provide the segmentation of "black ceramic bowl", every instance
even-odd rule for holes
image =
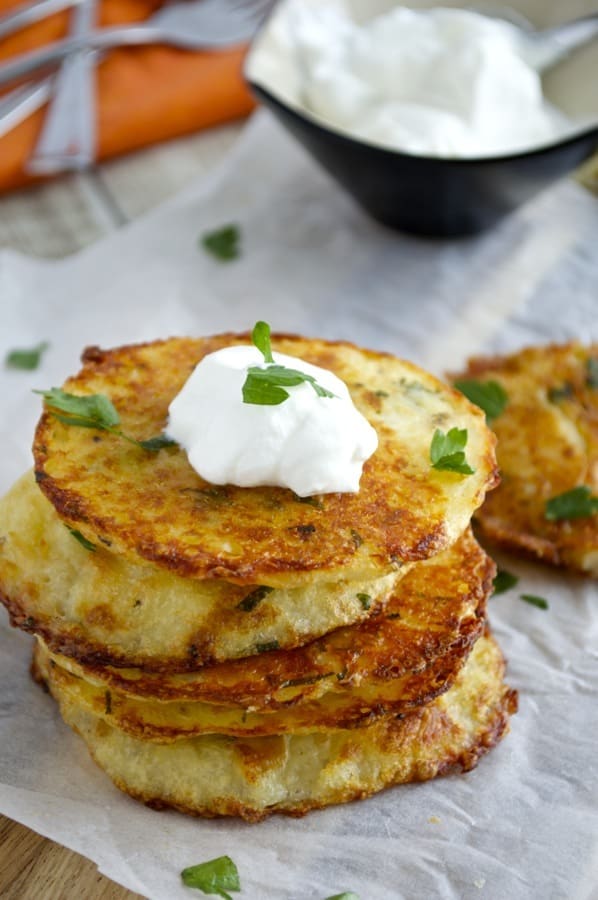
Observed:
[[[352,137],[278,97],[271,89],[251,76],[251,53],[246,68],[246,78],[254,94],[374,219],[393,228],[428,236],[454,236],[472,234],[488,228],[560,177],[572,171],[598,149],[598,69],[593,69],[597,116],[596,123],[573,136],[539,148],[506,156],[462,159],[448,159],[418,156],[383,148]]]

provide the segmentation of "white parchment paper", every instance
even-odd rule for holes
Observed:
[[[194,184],[164,207],[75,257],[49,264],[6,252],[0,255],[0,352],[48,339],[51,345],[37,373],[0,372],[0,487],[3,491],[30,463],[30,442],[40,405],[30,389],[58,384],[78,367],[79,350],[86,344],[110,345],[171,335],[248,328],[260,317],[277,329],[351,340],[410,358],[438,373],[461,365],[469,354],[573,337],[598,340],[598,202],[572,182],[562,182],[486,236],[449,242],[420,240],[388,231],[371,222],[263,112],[253,120],[234,151],[208,183]],[[197,895],[180,885],[180,869],[227,852],[239,866],[244,897],[268,900],[316,900],[349,889],[364,900],[448,898],[582,900],[598,897],[598,591],[595,585],[528,563],[508,559],[508,567],[521,575],[520,590],[548,597],[551,607],[545,613],[518,600],[518,589],[491,601],[491,618],[509,661],[508,682],[520,690],[520,709],[509,736],[471,774],[389,790],[370,800],[311,814],[300,821],[277,816],[259,825],[190,819],[175,813],[150,811],[119,793],[89,759],[83,743],[61,722],[54,705],[27,677],[31,639],[0,622],[0,811],[94,860],[104,874],[152,899],[173,900]],[[230,221],[241,224],[243,258],[224,266],[198,248],[198,235]]]

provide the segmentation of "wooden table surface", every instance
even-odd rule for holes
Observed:
[[[234,124],[161,146],[104,165],[89,172],[66,176],[59,181],[16,193],[0,199],[0,248],[10,248],[40,257],[62,257],[88,245],[146,212],[216,165],[238,136],[241,126]],[[4,900],[134,900],[139,897],[99,874],[94,863],[0,815],[0,897]]]

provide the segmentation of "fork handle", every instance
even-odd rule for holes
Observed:
[[[80,0],[36,0],[36,2],[22,4],[14,11],[0,17],[0,40],[5,37],[39,20],[75,5]]]
[[[165,36],[154,27],[140,25],[99,29],[84,38],[66,38],[46,45],[42,48],[19,55],[0,66],[0,87],[26,76],[41,69],[55,67],[68,55],[79,51],[105,49],[125,45],[139,45],[153,43],[166,43],[187,46],[186,42],[175,40],[171,35]]]

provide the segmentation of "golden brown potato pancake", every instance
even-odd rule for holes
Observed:
[[[498,438],[497,454],[501,475],[501,486],[489,496],[475,517],[482,535],[498,545],[598,578],[598,514],[549,522],[545,514],[547,500],[580,486],[585,486],[598,496],[598,344],[587,346],[572,342],[567,344],[531,347],[509,356],[471,359],[466,371],[452,380],[470,379],[499,382],[509,396],[504,412],[490,423]]]
[[[183,578],[167,570],[140,560],[138,564],[122,559],[99,545],[94,552],[84,548],[70,533],[29,474],[22,477],[0,502],[0,599],[8,609],[14,625],[42,636],[52,650],[93,665],[138,666],[147,671],[181,672],[199,669],[207,663],[248,656],[273,646],[294,647],[341,626],[361,621],[383,607],[394,584],[410,567],[373,580],[308,583],[300,587],[265,590],[262,585],[242,586],[212,579],[204,581]],[[366,593],[372,600],[367,610],[360,596]]]
[[[361,798],[398,783],[426,780],[454,769],[469,770],[475,766],[480,756],[497,743],[508,728],[508,716],[516,710],[516,694],[503,684],[504,661],[491,636],[479,639],[453,687],[427,706],[401,718],[387,718],[367,727],[328,733],[244,738],[210,735],[182,740],[166,745],[132,738],[100,718],[76,705],[54,677],[56,669],[45,665],[38,650],[34,659],[33,674],[46,683],[58,702],[65,721],[81,735],[94,759],[120,789],[156,808],[172,807],[188,813],[210,817],[234,814],[254,822],[274,812],[301,815],[309,810]]]
[[[397,712],[425,702],[448,686],[483,628],[486,599],[491,589],[495,567],[468,531],[452,548],[425,562],[416,565],[397,586],[385,609],[357,626],[339,629],[291,651],[273,651],[243,660],[211,666],[192,674],[145,673],[137,669],[121,669],[78,664],[61,655],[51,654],[57,664],[88,684],[85,691],[93,696],[96,710],[104,712],[106,691],[112,692],[111,714],[146,722],[149,718],[169,724],[179,708],[184,710],[180,723],[190,728],[195,703],[258,710],[279,710],[310,701],[310,716],[320,698],[348,694],[349,709],[357,697],[361,698],[352,716],[353,720],[370,713],[382,704],[383,697],[392,697]],[[236,727],[246,731],[257,717],[251,716]],[[127,698],[161,702],[146,705],[127,702]]]
[[[190,466],[185,453],[177,446],[150,453],[110,433],[65,425],[46,410],[36,431],[34,452],[37,480],[62,519],[90,540],[135,563],[144,559],[188,579],[217,578],[244,584],[291,587],[322,580],[370,580],[393,571],[400,563],[428,558],[451,544],[462,532],[496,478],[493,435],[485,428],[483,415],[461,395],[411,364],[348,344],[280,335],[273,338],[274,349],[331,370],[346,382],[356,405],[378,432],[379,448],[365,465],[358,494],[325,494],[304,502],[286,489],[217,487],[202,480]],[[81,373],[65,382],[65,390],[78,394],[107,393],[121,416],[122,430],[137,440],[151,438],[165,429],[169,404],[202,357],[223,347],[250,342],[247,335],[226,334],[204,339],[172,339],[106,351],[91,347],[84,353]],[[476,474],[466,476],[430,467],[430,446],[435,430],[456,427],[468,429],[467,458]]]

